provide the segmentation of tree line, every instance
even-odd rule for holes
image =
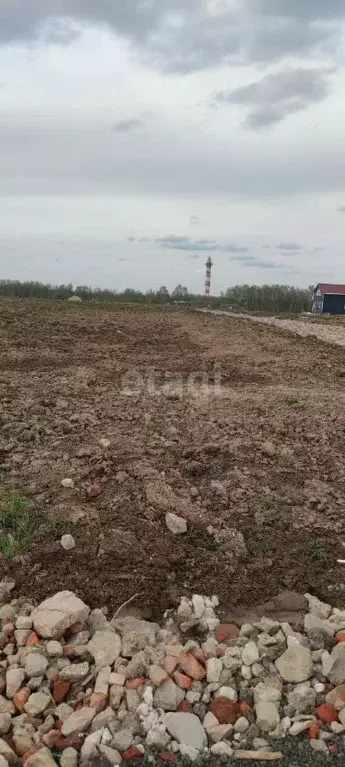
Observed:
[[[175,289],[169,292],[166,286],[161,286],[158,291],[150,290],[144,292],[128,288],[121,292],[114,290],[79,285],[75,287],[71,284],[54,285],[31,281],[26,282],[6,280],[0,280],[0,295],[4,297],[37,298],[64,300],[76,295],[85,301],[104,301],[118,303],[151,304],[167,305],[176,303],[194,306],[230,309],[237,311],[250,311],[276,313],[280,312],[291,313],[298,313],[311,310],[313,286],[303,290],[292,286],[278,285],[239,285],[231,287],[221,292],[219,296],[206,297],[202,295],[190,293],[187,287],[181,284],[177,285]]]

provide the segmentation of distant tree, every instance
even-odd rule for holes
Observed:
[[[184,299],[188,297],[188,289],[187,287],[182,285],[183,284],[178,284],[174,290],[173,289],[172,296],[176,299]]]

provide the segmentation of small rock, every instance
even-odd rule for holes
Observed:
[[[238,707],[236,702],[232,701],[227,698],[223,697],[217,697],[212,700],[211,707],[211,711],[214,715],[220,724],[230,724],[234,725],[237,719],[238,715]]]
[[[51,704],[52,700],[50,695],[48,691],[40,691],[35,693],[31,694],[24,706],[25,711],[31,716],[36,717],[43,713]]]
[[[72,489],[74,488],[74,480],[70,478],[64,478],[61,482],[61,486],[65,488]]]
[[[23,682],[25,677],[25,673],[23,669],[19,668],[9,668],[6,674],[6,694],[7,698],[12,699],[17,692],[20,688]]]
[[[335,685],[340,685],[345,682],[345,643],[341,642],[334,647],[331,654],[331,658],[332,664],[328,673],[328,677],[330,682]]]
[[[110,440],[105,438],[101,438],[99,441],[99,444],[102,448],[107,449],[109,448],[111,444]]]
[[[45,748],[41,748],[40,750],[33,754],[27,759],[25,759],[25,767],[57,767],[57,763],[54,759],[50,750]]]
[[[206,662],[207,674],[207,683],[219,683],[223,667],[222,660],[215,658],[211,658]]]
[[[160,708],[166,711],[176,711],[176,710],[184,697],[184,691],[170,679],[166,679],[156,690],[154,694],[154,704],[155,708]]]
[[[170,532],[174,535],[178,535],[183,534],[187,532],[187,523],[185,519],[173,513],[167,512],[165,519],[166,525]]]
[[[260,656],[258,646],[252,641],[247,643],[243,649],[242,657],[243,663],[247,666],[251,666],[255,663],[259,661]]]
[[[78,752],[73,748],[66,748],[62,753],[60,760],[60,767],[78,767]]]
[[[133,739],[133,728],[125,728],[114,733],[112,744],[113,747],[123,753],[132,745]]]
[[[164,682],[167,678],[167,673],[164,669],[157,665],[152,665],[149,669],[149,677],[152,682],[155,686],[158,686]]]
[[[95,708],[89,707],[84,706],[78,710],[73,712],[63,724],[61,729],[61,733],[64,737],[68,737],[75,734],[86,731],[90,725],[97,712]]]
[[[57,641],[51,640],[46,643],[46,649],[49,657],[63,657],[63,649],[61,643]]]
[[[41,637],[48,638],[59,638],[69,628],[74,624],[79,622],[83,623],[87,620],[90,610],[76,595],[69,591],[63,591],[56,594],[52,597],[46,600],[37,608],[32,612],[31,616],[35,630]]]
[[[189,676],[193,679],[199,681],[205,678],[206,674],[206,670],[192,654],[187,652],[182,652],[178,658],[178,662],[182,670]]]
[[[109,765],[121,765],[122,761],[122,757],[120,753],[115,749],[105,745],[101,744],[98,747],[98,751],[101,757],[108,761]],[[65,767],[62,765],[61,763],[61,767]]]
[[[331,615],[332,609],[331,605],[326,603],[321,602],[318,598],[314,596],[307,593],[305,596],[308,602],[309,606],[309,612],[323,619],[327,619]]]
[[[80,681],[86,677],[89,671],[89,663],[85,661],[85,662],[78,664],[70,664],[63,667],[60,672],[60,679],[65,682],[72,682],[72,683]]]
[[[269,732],[273,730],[279,725],[280,719],[278,709],[276,703],[264,701],[260,701],[256,706],[256,710],[257,724],[262,732]]]
[[[178,741],[178,742],[196,749],[200,752],[207,744],[207,738],[206,733],[199,719],[195,714],[183,713],[169,713],[164,716],[164,725],[172,737]]]
[[[10,714],[8,713],[1,713],[0,716],[0,735],[3,735],[8,733],[11,727],[11,725],[12,719]]]
[[[68,534],[66,534],[61,537],[61,545],[64,550],[69,551],[75,548],[76,545],[75,540],[72,535]]]
[[[88,650],[94,659],[97,668],[101,668],[104,666],[112,666],[113,664],[120,654],[121,650],[121,639],[117,634],[111,631],[96,631],[93,637],[88,644]]]
[[[32,652],[26,656],[25,663],[25,673],[28,678],[37,677],[43,676],[48,667],[48,663],[47,659],[43,656],[37,653]]]
[[[210,750],[212,755],[221,756],[232,757],[234,752],[233,751],[233,750],[229,744],[225,742],[220,742],[213,745],[212,745]]]
[[[266,455],[271,457],[275,455],[276,453],[276,449],[275,445],[271,442],[269,441],[265,441],[267,442],[262,443],[261,448],[262,452]]]
[[[234,732],[244,734],[249,729],[250,725],[249,721],[244,717],[242,715],[235,723],[234,728]]]
[[[323,740],[319,739],[314,739],[310,740],[310,747],[315,751],[319,753],[329,754],[328,748],[326,744]]]
[[[86,494],[89,499],[94,499],[100,496],[101,492],[101,488],[100,485],[96,484],[91,484],[93,485],[88,485],[86,489]]]
[[[283,655],[278,658],[275,663],[277,669],[284,681],[298,683],[308,680],[311,676],[313,671],[313,663],[311,653],[309,649],[298,644],[296,644],[288,648]]]

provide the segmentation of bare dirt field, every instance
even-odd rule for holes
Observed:
[[[102,602],[112,610],[136,593],[155,616],[172,604],[183,593],[219,594],[223,608],[261,604],[284,588],[314,592],[339,606],[345,601],[345,566],[337,565],[336,558],[345,558],[345,350],[311,337],[299,337],[278,328],[240,318],[175,311],[52,302],[1,300],[0,305],[0,467],[2,492],[19,492],[32,512],[40,510],[57,520],[43,539],[39,527],[30,543],[11,557],[0,556],[1,576],[13,576],[17,583],[14,595],[28,594],[39,599],[62,588],[76,591],[90,606]],[[165,515],[169,510],[187,519],[188,533],[174,537],[165,525]],[[74,536],[77,548],[67,552],[60,545],[61,530]],[[102,490],[97,498],[89,498],[87,488],[94,483]],[[221,385],[213,386],[215,362],[219,367]],[[198,385],[197,371],[204,371],[204,388]],[[65,478],[73,479],[73,488],[60,485]],[[108,448],[98,444],[104,438],[111,442]],[[137,370],[137,381],[127,374]]]

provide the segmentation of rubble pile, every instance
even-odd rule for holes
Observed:
[[[6,590],[3,594],[0,610],[0,767],[92,767],[97,764],[116,765],[150,754],[166,763],[174,763],[180,755],[192,761],[212,755],[229,758],[270,759],[283,757],[277,746],[287,737],[309,739],[310,748],[326,755],[337,749],[337,737],[345,732],[345,613],[306,594],[305,604],[310,608],[304,617],[304,629],[300,633],[287,622],[263,618],[254,623],[221,623],[216,614],[219,599],[193,595],[192,600],[183,597],[176,612],[167,612],[161,626],[129,615],[108,620],[105,609],[91,609],[70,591],[59,592],[37,607],[22,598],[6,602]]]

